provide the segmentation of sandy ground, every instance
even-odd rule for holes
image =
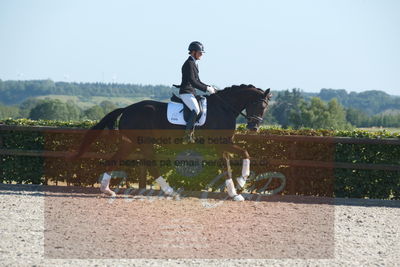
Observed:
[[[296,197],[272,197],[238,203],[223,199],[224,195],[209,195],[199,198],[189,194],[177,201],[154,193],[150,196],[123,194],[114,199],[101,197],[96,189],[86,188],[47,187],[24,185],[0,185],[0,266],[51,266],[55,265],[66,266],[187,266],[267,266],[344,266],[400,266],[400,201],[327,199]]]

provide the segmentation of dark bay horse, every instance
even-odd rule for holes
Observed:
[[[247,118],[247,128],[256,132],[263,119],[262,118],[268,107],[268,102],[271,98],[270,89],[264,91],[251,85],[243,85],[231,86],[207,96],[207,117],[205,123],[201,126],[196,127],[196,135],[200,134],[205,131],[215,137],[219,137],[230,141],[218,146],[218,151],[239,154],[243,158],[242,175],[237,178],[238,186],[243,188],[250,171],[250,156],[246,150],[233,143],[233,137],[236,126],[236,120],[240,113]],[[150,100],[145,100],[126,107],[117,109],[109,113],[86,133],[77,153],[70,158],[78,158],[88,149],[91,143],[101,134],[101,130],[106,128],[113,129],[117,120],[120,139],[119,148],[111,160],[123,160],[138,147],[146,159],[155,159],[155,153],[153,144],[138,144],[138,135],[159,137],[172,132],[183,137],[185,126],[172,124],[167,120],[167,103]],[[157,167],[150,167],[149,172],[156,180],[165,194],[170,195],[176,194],[161,175]],[[109,184],[111,176],[108,172],[114,170],[116,166],[109,166],[103,176],[101,186],[101,191],[111,196],[115,196],[114,192],[109,189]],[[229,177],[224,181],[229,195],[234,201],[244,201],[243,195],[237,194],[233,180]],[[246,114],[243,114],[242,110],[246,110]]]

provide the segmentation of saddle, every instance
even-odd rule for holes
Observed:
[[[180,112],[184,111],[183,112],[183,117],[186,122],[188,121],[191,111],[182,100],[182,99],[173,93],[172,97],[169,99],[173,102],[180,103],[182,103],[184,108]],[[203,106],[201,103],[202,99],[205,98],[205,97],[197,95],[195,97],[199,105],[200,109],[200,111],[196,118],[196,122],[198,122],[201,117],[203,113]]]
[[[181,103],[183,104],[183,117],[186,123],[188,121],[191,111],[182,100],[182,99],[173,93],[172,97],[170,99],[172,102]],[[197,101],[200,108],[200,111],[196,118],[196,122],[198,122],[201,117],[203,113],[203,108],[202,101],[205,97],[198,95],[195,96],[195,97]],[[180,85],[173,84],[174,87],[179,88],[180,88]],[[180,112],[182,112],[181,110]]]

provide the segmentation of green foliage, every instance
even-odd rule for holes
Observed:
[[[369,116],[360,110],[358,110],[353,108],[350,108],[346,109],[346,118],[349,123],[355,126],[359,127],[363,127],[368,126],[364,123],[369,120]]]
[[[21,117],[24,118],[28,118],[30,113],[33,108],[37,106],[37,105],[45,102],[46,101],[42,99],[38,99],[30,98],[26,100],[19,105]]]
[[[177,89],[161,85],[144,85],[132,84],[55,82],[47,80],[13,81],[0,81],[0,102],[8,106],[0,106],[0,119],[11,118],[28,118],[32,109],[41,104],[41,109],[37,108],[31,118],[36,118],[60,120],[101,119],[102,113],[99,109],[90,105],[97,105],[101,100],[111,98],[113,102],[106,100],[99,104],[105,114],[116,108],[115,102],[119,106],[125,106],[133,102],[149,98],[164,101],[170,97],[172,92],[177,91]],[[343,89],[323,89],[318,93],[308,93],[295,89],[282,91],[274,91],[270,111],[264,115],[264,124],[278,124],[284,127],[333,128],[341,129],[348,128],[350,124],[356,127],[369,127],[373,126],[392,127],[400,127],[400,97],[389,95],[381,91],[367,91],[359,93],[352,92],[348,93]],[[330,109],[321,113],[304,110],[311,104],[316,109],[326,109],[313,103],[312,97],[319,97],[322,101],[331,103]],[[78,103],[81,110],[74,104],[68,106],[57,104],[42,104],[44,102],[53,100],[39,99],[47,96],[56,97],[61,99],[63,103],[73,100]],[[345,117],[348,123],[343,122],[342,106],[346,108]],[[53,112],[51,106],[59,105],[59,112]],[[245,119],[239,116],[238,123],[245,123]],[[337,99],[338,104],[333,104],[333,99]],[[20,104],[19,110],[13,105]],[[69,114],[61,114],[64,109]],[[329,115],[325,112],[334,112]],[[325,122],[324,118],[329,118]]]
[[[274,102],[269,113],[273,119],[268,119],[269,124],[278,124],[285,128],[289,127],[296,128],[306,127],[311,128],[348,129],[355,127],[371,127],[375,126],[386,127],[400,127],[400,97],[391,96],[379,91],[370,91],[357,94],[353,92],[349,94],[344,90],[322,89],[319,94],[304,93],[297,89],[293,89],[280,92],[274,97]],[[238,122],[244,123],[246,121],[242,120]],[[383,113],[376,114],[378,111]]]
[[[107,114],[112,111],[116,109],[117,107],[113,102],[106,100],[104,101],[102,101],[99,106],[101,107],[105,115],[106,114]]]
[[[29,118],[36,120],[63,120],[67,121],[72,120],[78,120],[80,117],[80,110],[75,104],[71,103],[64,103],[59,100],[46,100],[37,105],[30,111]]]
[[[98,122],[96,121],[91,120],[73,121],[69,121],[47,120],[42,120],[20,119],[6,119],[0,121],[0,124],[18,126],[46,126],[50,127],[71,128],[80,128],[87,129],[93,126]]]
[[[369,115],[375,115],[386,110],[391,109],[399,109],[400,105],[400,97],[392,96],[382,91],[374,90],[366,91],[358,93],[354,92],[347,93],[346,90],[342,89],[337,90],[333,89],[321,89],[320,93],[314,96],[320,97],[324,101],[329,101],[334,98],[338,99],[339,103],[344,106],[348,108],[353,108],[361,111]]]
[[[346,116],[348,121],[352,124],[358,127],[371,127],[375,126],[386,127],[400,127],[400,110],[395,110],[371,116],[369,116],[362,111],[352,108],[348,108],[346,111]]]
[[[319,98],[313,97],[310,101],[306,101],[302,96],[300,91],[294,88],[291,92],[287,90],[277,95],[275,104],[272,106],[271,113],[280,125],[285,128],[289,127],[298,128],[304,128],[304,127],[317,129],[321,128],[330,129],[350,129],[352,125],[346,121],[346,112],[336,99],[332,99],[328,103],[324,102]]]
[[[123,97],[141,97],[143,96],[155,99],[164,99],[169,98],[173,90],[170,86],[156,85],[125,84],[107,83],[87,83],[65,82],[54,82],[48,78],[47,80],[7,81],[1,81],[0,85],[0,102],[7,105],[14,104],[18,104],[29,98],[33,97],[51,95],[67,95],[87,97],[92,96],[101,96],[110,97],[114,96]]]
[[[112,101],[102,101],[99,105],[95,105],[83,111],[73,102],[66,102],[56,99],[45,98],[47,99],[29,99],[20,104],[20,108],[12,106],[0,106],[0,119],[27,117],[34,120],[58,120],[62,121],[95,120],[99,120],[108,113],[117,108],[117,107]]]
[[[99,106],[97,105],[90,107],[89,109],[85,110],[83,114],[84,118],[91,120],[98,120],[105,116],[104,110]]]
[[[315,97],[309,102],[302,100],[299,105],[299,110],[297,111],[292,110],[290,114],[290,120],[295,128],[307,127],[317,129],[337,129],[335,130],[350,129],[352,125],[348,123],[346,119],[346,113],[342,106],[338,103],[336,99],[333,99],[327,103],[324,102],[320,99]]]
[[[18,107],[14,106],[5,106],[0,104],[0,119],[12,118],[16,118],[20,117],[20,112]]]
[[[272,107],[270,111],[276,120],[281,126],[285,128],[293,125],[292,119],[294,114],[299,113],[300,106],[302,99],[301,93],[299,89],[292,89],[291,92],[287,90],[278,94],[275,99],[275,103]]]

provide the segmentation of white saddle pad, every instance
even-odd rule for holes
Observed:
[[[167,117],[168,121],[172,124],[181,125],[186,125],[186,123],[183,116],[183,103],[169,102],[167,108]],[[206,120],[207,110],[207,100],[208,99],[204,98],[198,103],[203,106],[203,113],[201,117],[198,122],[195,123],[195,126],[203,126]]]

